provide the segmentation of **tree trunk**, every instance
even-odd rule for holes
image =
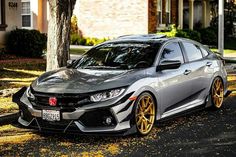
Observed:
[[[48,32],[47,54],[47,66],[46,70],[48,71],[64,66],[66,66],[67,61],[69,58],[70,35],[71,19],[72,14],[76,0],[48,0],[49,4],[49,9],[50,9],[49,13]]]

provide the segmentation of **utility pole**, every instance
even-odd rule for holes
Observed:
[[[218,50],[222,57],[224,54],[224,0],[219,0],[218,7],[219,16],[218,29]]]

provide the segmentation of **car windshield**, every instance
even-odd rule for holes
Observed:
[[[146,68],[152,66],[153,63],[159,48],[160,47],[158,43],[155,44],[151,43],[114,43],[110,44],[105,44],[97,47],[90,50],[74,63],[72,67],[74,68],[93,69],[127,69],[142,68]]]

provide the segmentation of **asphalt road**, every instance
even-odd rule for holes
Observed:
[[[0,129],[0,156],[80,156],[132,156],[136,157],[151,156],[182,156],[180,157],[189,156],[236,156],[236,92],[224,101],[222,109],[214,111],[207,109],[199,111],[164,122],[156,125],[150,135],[143,137],[134,136],[122,137],[104,137],[56,134],[43,134],[36,131],[18,128],[16,124],[1,126]]]

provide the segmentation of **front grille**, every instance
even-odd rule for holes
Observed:
[[[67,111],[71,109],[71,110],[75,110],[76,107],[80,107],[84,105],[86,105],[92,103],[89,98],[89,95],[83,94],[59,94],[43,93],[32,91],[32,93],[35,97],[35,99],[31,101],[34,107],[39,109],[43,107],[51,107],[49,104],[49,98],[52,97],[56,97],[57,99],[57,105],[55,105],[61,109],[67,110]]]

